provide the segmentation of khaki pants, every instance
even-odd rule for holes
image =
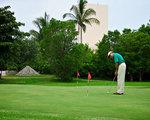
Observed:
[[[124,93],[125,79],[126,68],[126,64],[125,63],[121,63],[119,66],[118,70],[117,83],[117,93]]]

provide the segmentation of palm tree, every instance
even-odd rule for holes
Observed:
[[[34,30],[30,30],[30,34],[37,40],[41,40],[43,37],[42,32],[43,28],[47,27],[49,23],[49,16],[45,11],[44,17],[37,18],[37,19],[33,21],[34,25],[38,28],[38,31]]]
[[[80,0],[78,5],[77,6],[73,5],[70,10],[71,12],[72,10],[73,14],[71,13],[65,13],[63,16],[63,18],[68,17],[70,17],[72,21],[73,20],[78,26],[78,31],[80,36],[80,40],[82,44],[82,29],[85,33],[86,31],[86,24],[92,25],[92,23],[100,24],[98,23],[100,23],[99,20],[93,17],[90,16],[96,15],[95,9],[94,11],[92,8],[90,8],[86,9],[87,1],[85,0]]]

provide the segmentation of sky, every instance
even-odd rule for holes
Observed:
[[[108,6],[108,30],[114,30],[116,29],[120,31],[124,29],[125,28],[137,29],[143,24],[147,24],[150,19],[150,0],[87,0],[89,4],[90,3],[106,5]],[[17,20],[18,21],[26,24],[23,27],[19,28],[23,31],[27,32],[32,29],[37,29],[34,25],[32,21],[39,17],[45,16],[44,15],[45,10],[50,16],[50,18],[54,18],[62,20],[63,13],[70,12],[70,10],[71,6],[77,4],[78,0],[0,0],[0,7],[5,7],[3,6],[10,5],[11,7],[11,11],[15,12],[15,16]]]

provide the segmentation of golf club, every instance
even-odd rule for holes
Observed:
[[[110,89],[106,92],[109,93],[110,93],[110,92],[112,88],[112,86],[110,86]],[[116,78],[116,74],[113,79],[113,82],[112,83],[115,81]],[[112,85],[113,84],[111,84],[111,85]]]

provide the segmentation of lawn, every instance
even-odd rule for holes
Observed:
[[[79,80],[78,87],[76,81],[69,83],[62,83],[50,81],[50,76],[42,76],[44,77],[38,76],[40,77],[26,77],[28,78],[20,77],[7,77],[2,80],[0,86],[0,120],[150,120],[150,89],[149,82],[139,83],[127,83],[128,85],[126,88],[126,95],[113,95],[112,92],[115,91],[115,83],[103,81],[91,81],[89,88],[86,81]],[[30,80],[30,82],[18,83],[17,80],[23,81]],[[36,82],[38,78],[40,82]],[[112,91],[108,94],[107,91]],[[37,84],[33,84],[33,80],[35,83]],[[108,86],[112,84],[114,86]],[[89,91],[87,96],[87,90]],[[43,83],[45,79],[45,84]]]

